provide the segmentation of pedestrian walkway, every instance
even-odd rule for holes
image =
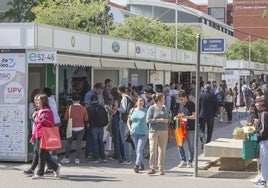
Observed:
[[[177,148],[174,137],[168,145],[165,163],[165,176],[154,175],[152,176],[147,175],[148,167],[148,159],[144,159],[145,165],[145,171],[138,174],[135,173],[133,169],[134,165],[120,165],[117,161],[109,159],[107,163],[100,163],[96,164],[88,163],[88,160],[83,159],[80,164],[71,163],[62,165],[61,178],[55,178],[52,176],[45,176],[45,179],[39,180],[33,180],[22,173],[22,171],[28,168],[30,164],[16,163],[8,163],[0,162],[0,188],[4,188],[25,187],[29,188],[33,187],[37,187],[41,188],[46,187],[52,188],[61,187],[71,188],[72,187],[86,188],[90,187],[99,188],[111,187],[122,188],[135,188],[140,187],[145,188],[149,187],[162,188],[180,186],[191,188],[224,188],[228,187],[237,188],[247,188],[252,187],[251,183],[237,172],[210,172],[198,169],[198,178],[193,178],[194,168],[183,168],[181,169],[177,167],[180,162]],[[213,134],[213,140],[221,137],[232,138],[232,131],[238,124],[236,120],[238,114],[234,113],[234,121],[232,124],[224,123],[220,123],[215,119],[215,128]],[[212,161],[216,160],[218,158],[212,158],[204,157],[202,153],[201,147],[199,144],[198,153],[199,151],[198,162],[199,169],[207,165]],[[63,155],[59,155],[60,159],[63,158]],[[73,157],[74,153],[72,153],[71,158]]]

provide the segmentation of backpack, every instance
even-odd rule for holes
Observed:
[[[127,100],[127,103],[126,112],[121,114],[121,120],[125,122],[127,122],[128,117],[130,110],[134,107],[134,103],[132,99],[128,96],[126,96]]]
[[[94,119],[93,117],[94,125],[97,127],[103,127],[107,125],[109,121],[108,119],[108,115],[106,110],[104,106],[99,104],[98,104],[94,106]]]

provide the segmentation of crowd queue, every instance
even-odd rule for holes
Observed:
[[[65,122],[72,118],[72,136],[67,139],[65,157],[59,161],[63,163],[71,163],[70,152],[72,141],[76,139],[77,147],[74,163],[79,164],[82,157],[88,158],[91,163],[107,162],[107,157],[112,157],[122,164],[128,165],[132,164],[132,151],[135,151],[136,157],[134,164],[134,172],[138,173],[144,169],[144,156],[149,158],[149,169],[148,174],[155,174],[164,175],[164,164],[167,144],[170,138],[170,130],[175,129],[176,140],[181,161],[178,168],[193,168],[194,154],[195,119],[199,118],[200,139],[202,150],[205,143],[211,142],[215,120],[224,123],[233,123],[232,115],[237,106],[238,96],[241,104],[245,105],[246,110],[251,116],[252,123],[256,126],[255,130],[260,142],[260,166],[267,166],[268,132],[267,114],[268,108],[265,92],[254,80],[248,84],[242,80],[239,89],[237,82],[233,88],[228,88],[224,79],[218,84],[214,81],[205,83],[201,81],[198,88],[200,95],[196,96],[196,85],[193,81],[187,89],[180,83],[172,83],[165,85],[129,86],[121,85],[112,88],[112,79],[106,79],[103,83],[97,82],[93,88],[86,93],[75,93],[72,98],[73,104],[67,108],[64,118]],[[29,105],[29,116],[33,125],[31,141],[34,145],[34,156],[31,167],[23,172],[33,175],[33,179],[40,179],[47,173],[54,172],[56,177],[60,175],[60,164],[55,163],[58,154],[54,151],[49,151],[39,148],[42,131],[42,127],[60,126],[60,122],[55,101],[51,96],[50,88],[45,88],[42,93],[39,89],[34,90],[31,97],[32,101]],[[268,179],[267,168],[260,168],[260,173],[254,183],[264,185]],[[195,100],[199,96],[199,117],[196,117],[195,109],[196,107]],[[85,135],[86,142],[85,156],[82,156],[82,140]],[[189,154],[187,159],[184,149],[186,140]],[[227,114],[227,121],[223,122],[223,114]],[[38,165],[38,172],[34,175],[34,170]],[[49,168],[44,172],[45,162]],[[108,132],[104,139],[104,131]]]

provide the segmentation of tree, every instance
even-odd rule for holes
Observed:
[[[104,0],[94,0],[90,1],[82,0],[46,0],[41,4],[33,8],[32,11],[36,17],[34,21],[38,23],[48,24],[52,25],[71,29],[98,34],[107,34],[109,29],[113,26],[113,16],[109,12],[108,1]]]
[[[237,41],[231,45],[229,49],[227,50],[226,55],[228,60],[233,60],[237,59],[240,60],[244,60],[249,61],[249,60],[253,62],[268,63],[268,55],[267,57],[268,51],[268,40],[256,40],[249,45],[249,43],[244,41]],[[250,60],[249,58],[250,55]]]
[[[31,11],[32,7],[39,5],[43,0],[30,0],[32,1],[26,0],[12,0],[7,3],[7,5],[11,7],[10,9],[6,11],[2,17],[0,17],[1,22],[2,21],[11,22],[30,22],[34,20],[35,16]]]
[[[265,9],[264,11],[264,15],[263,13],[264,18],[268,18],[268,9]]]
[[[128,18],[121,24],[117,24],[114,29],[109,32],[110,37],[111,36],[128,39],[150,43],[175,48],[175,25],[167,25],[163,23],[153,19],[149,19],[141,16],[138,16],[133,18]],[[179,26],[178,29],[178,48],[189,50],[196,50],[196,35],[198,31],[191,27],[187,26]]]
[[[226,56],[228,60],[244,60],[248,61],[249,59],[249,44],[247,42],[243,41],[239,41],[241,40],[234,42],[228,49],[226,53]]]

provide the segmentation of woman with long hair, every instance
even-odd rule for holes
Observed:
[[[148,127],[146,121],[146,116],[147,110],[144,106],[145,103],[143,98],[141,97],[137,97],[137,101],[135,107],[131,109],[127,123],[127,125],[130,131],[130,133],[134,143],[136,152],[136,158],[134,170],[137,174],[138,173],[140,169],[144,169],[144,165],[142,161],[143,159],[143,153],[144,147],[147,141],[148,135]]]
[[[112,137],[114,145],[114,155],[113,157],[118,160],[121,161],[124,159],[124,147],[121,139],[119,127],[119,113],[117,110],[118,107],[120,103],[120,96],[117,90],[117,87],[113,87],[112,89],[111,87],[112,102],[112,106],[110,110],[111,110],[112,116]]]
[[[165,103],[165,97],[162,93],[158,93],[153,95],[154,105],[150,106],[147,113],[146,120],[149,125],[149,137],[150,155],[149,162],[150,170],[148,173],[149,175],[157,173],[155,171],[156,166],[160,167],[159,168],[159,175],[163,175],[165,174],[163,170],[166,151],[166,149],[168,138],[168,130],[169,116],[167,110],[164,105]]]
[[[50,155],[48,151],[41,148],[40,149],[41,137],[43,133],[43,128],[46,127],[51,127],[55,126],[53,113],[50,109],[48,101],[48,98],[46,94],[41,94],[37,97],[37,101],[38,111],[33,112],[33,116],[35,124],[34,132],[30,141],[34,144],[33,160],[37,160],[38,162],[38,170],[36,174],[31,178],[34,179],[39,179],[43,178],[44,174],[45,163],[53,169],[55,176],[56,177],[60,175],[60,171],[61,165],[56,163],[52,160]]]
[[[232,112],[235,107],[235,96],[233,91],[232,88],[228,88],[225,96],[225,109],[227,113],[227,117],[228,121],[226,122],[231,123],[232,123]]]

